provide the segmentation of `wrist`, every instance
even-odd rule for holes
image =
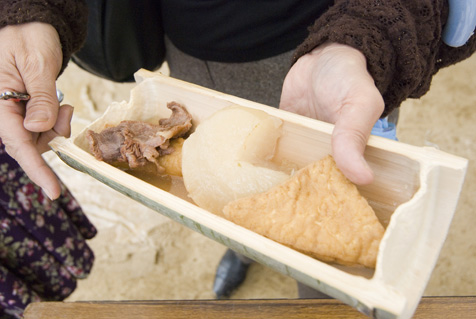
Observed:
[[[345,44],[342,44],[334,42],[327,42],[318,46],[308,53],[307,54],[318,56],[321,55],[328,54],[331,56],[343,55],[341,54],[347,55],[352,58],[356,61],[365,66],[366,66],[366,59],[363,53],[357,49]]]

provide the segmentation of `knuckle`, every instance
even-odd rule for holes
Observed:
[[[5,150],[8,155],[16,160],[18,160],[19,156],[21,153],[18,145],[6,142],[3,138],[3,143],[5,147]]]

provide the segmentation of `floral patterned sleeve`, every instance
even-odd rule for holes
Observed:
[[[335,42],[349,45],[362,51],[367,59],[368,69],[384,98],[386,106],[384,116],[400,105],[406,98],[418,98],[424,95],[429,89],[432,77],[441,68],[451,65],[468,57],[476,50],[476,36],[472,37],[467,44],[459,48],[451,48],[443,43],[441,38],[448,14],[448,5],[447,0],[423,0],[413,1],[391,0],[382,1],[368,0],[336,0],[333,6],[311,26],[309,36],[297,49],[295,55],[295,60],[325,42]]]
[[[0,140],[0,318],[21,318],[24,309],[31,301],[46,300],[62,300],[71,294],[76,286],[76,280],[88,276],[94,260],[94,255],[85,240],[95,236],[96,230],[71,194],[64,186],[60,198],[54,201],[49,200],[38,186],[31,181],[14,159],[7,154]]]

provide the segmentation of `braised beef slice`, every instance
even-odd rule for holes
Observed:
[[[87,133],[87,138],[89,142],[90,149],[97,159],[107,162],[112,162],[113,160],[117,160],[123,162],[126,160],[121,159],[120,147],[116,146],[124,144],[124,136],[120,132],[120,127],[114,127],[103,130],[101,133],[96,133],[90,130]]]
[[[167,119],[159,119],[159,125],[165,133],[166,130],[174,137],[181,137],[185,135],[190,129],[192,125],[192,117],[184,107],[180,104],[176,102],[168,102],[167,107],[172,111],[172,115]]]
[[[169,146],[169,140],[186,134],[192,126],[190,115],[183,106],[175,102],[171,102],[166,106],[173,111],[169,119],[160,119],[158,125],[148,123],[140,121],[122,121],[119,125],[105,129],[99,133],[89,130],[87,134],[91,151],[97,159],[110,163],[119,162],[127,162],[130,168],[136,168],[144,165],[148,162],[152,162],[157,166],[159,173],[164,169],[158,164],[157,157],[168,154],[174,151]]]

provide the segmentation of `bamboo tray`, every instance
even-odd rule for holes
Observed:
[[[467,160],[432,148],[414,146],[378,137],[370,137],[365,156],[375,173],[375,183],[359,189],[373,207],[386,230],[380,245],[375,271],[365,268],[347,267],[321,262],[239,226],[198,207],[191,202],[182,184],[175,182],[160,186],[129,174],[104,162],[98,161],[89,153],[85,135],[88,129],[100,131],[108,124],[117,124],[122,120],[151,120],[170,116],[170,111],[165,108],[166,102],[175,101],[183,104],[192,115],[195,125],[219,109],[234,104],[262,110],[283,120],[283,135],[279,141],[276,157],[289,160],[301,167],[330,153],[332,125],[225,94],[144,70],[136,72],[137,86],[132,90],[130,102],[112,103],[102,117],[98,119],[77,135],[67,139],[62,137],[55,138],[50,145],[57,155],[70,166],[88,174],[120,192],[172,219],[259,262],[342,301],[369,316],[379,318],[408,318],[412,316],[421,298],[448,232],[466,173]]]

